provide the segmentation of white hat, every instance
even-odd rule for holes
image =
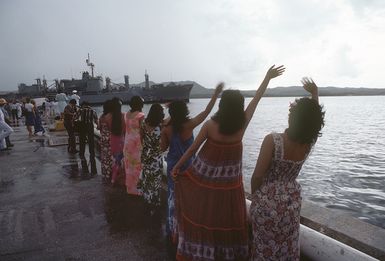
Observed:
[[[72,93],[77,93],[77,90],[73,90]]]

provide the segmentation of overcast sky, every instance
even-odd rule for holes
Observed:
[[[385,0],[379,0],[170,0],[110,1],[56,0],[0,0],[0,90],[15,90],[20,82],[32,84],[36,78],[45,76],[49,82],[56,78],[80,78],[80,72],[87,69],[85,62],[88,51],[99,75],[108,76],[115,82],[124,82],[123,75],[128,73],[131,83],[142,82],[146,68],[152,81],[159,82],[165,81],[192,80],[211,88],[219,81],[225,81],[229,87],[241,89],[253,89],[258,86],[269,66],[273,64],[284,64],[287,68],[286,73],[271,83],[270,87],[298,85],[302,76],[312,76],[319,86],[385,87],[383,64],[385,57]]]

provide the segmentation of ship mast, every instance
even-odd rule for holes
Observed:
[[[91,67],[91,74],[93,78],[94,76],[94,65],[92,62],[91,64],[89,52],[88,54],[88,58],[86,60],[87,66]]]

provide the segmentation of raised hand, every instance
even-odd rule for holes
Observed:
[[[277,67],[276,68],[274,64],[273,66],[270,67],[266,74],[266,77],[270,79],[272,79],[279,76],[284,72],[286,68],[282,65]]]
[[[220,82],[216,87],[214,94],[214,95],[218,96],[223,90],[224,86],[224,83],[222,82]]]
[[[301,81],[302,85],[303,83],[303,88],[311,94],[313,95],[314,94],[318,92],[318,88],[317,86],[311,78],[307,77],[303,77]]]

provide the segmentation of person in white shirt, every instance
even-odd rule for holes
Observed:
[[[27,127],[27,129],[29,133],[29,137],[32,137],[33,135],[32,128],[35,124],[35,116],[34,107],[32,103],[30,103],[30,98],[27,98],[26,101],[26,103],[24,107],[25,109],[25,123]]]
[[[75,99],[76,101],[76,106],[79,106],[80,96],[77,95],[77,90],[73,90],[72,93],[72,95],[68,98],[70,98],[69,100]]]
[[[58,93],[56,96],[56,100],[58,103],[58,111],[61,115],[64,112],[64,108],[68,105],[67,104],[68,99],[65,93]]]
[[[13,124],[16,124],[14,125],[19,126],[19,117],[18,113],[20,105],[20,104],[15,101],[17,100],[14,100],[13,103],[10,104],[11,113]]]
[[[5,138],[9,136],[13,131],[13,130],[5,121],[5,117],[3,112],[2,107],[7,103],[5,99],[1,98],[0,101],[0,150],[4,150],[8,149],[5,140]]]

